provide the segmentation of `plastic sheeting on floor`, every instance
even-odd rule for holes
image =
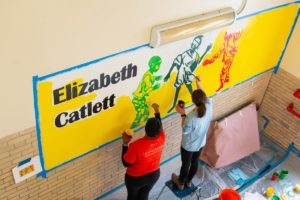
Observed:
[[[193,184],[202,186],[200,191],[201,199],[213,199],[217,197],[221,189],[226,188],[232,188],[237,189],[242,184],[254,177],[269,165],[281,159],[285,152],[285,151],[280,148],[269,140],[263,137],[261,140],[261,150],[224,168],[214,169],[206,165],[199,166],[198,172],[193,180]],[[289,173],[285,180],[280,182],[281,186],[273,186],[278,194],[278,195],[291,190],[296,183],[300,184],[300,159],[295,156],[290,156],[285,162],[278,167],[278,169],[287,169]],[[172,172],[176,172],[178,175],[181,164],[180,155],[174,159],[168,162],[161,167],[161,175],[159,180],[150,193],[150,200],[155,200],[166,182],[170,180]],[[257,192],[264,194],[265,188],[274,183],[269,181],[269,175],[258,181],[247,189],[248,192]],[[118,200],[126,199],[127,192],[125,187],[122,188],[101,199]],[[160,200],[174,200],[178,198],[168,189],[165,189],[160,198]],[[186,200],[197,199],[196,195],[185,197]],[[300,197],[295,194],[292,200],[300,200]]]

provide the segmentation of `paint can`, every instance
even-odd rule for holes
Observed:
[[[126,129],[124,132],[124,134],[127,139],[131,139],[133,137],[134,133],[135,132],[131,129]]]
[[[178,106],[183,109],[185,105],[185,102],[183,100],[179,100],[178,102]]]
[[[232,189],[223,189],[220,193],[219,200],[241,200],[241,197],[238,192]]]
[[[280,200],[280,197],[276,195],[275,194],[272,198],[272,200]]]
[[[268,187],[266,190],[265,195],[268,197],[272,197],[275,191],[276,190],[272,187]]]
[[[277,172],[274,172],[271,179],[272,181],[276,181],[278,179],[279,175]]]
[[[296,184],[295,188],[294,189],[295,192],[300,193],[300,184]]]
[[[288,174],[288,171],[286,170],[281,170],[279,177],[282,181]]]

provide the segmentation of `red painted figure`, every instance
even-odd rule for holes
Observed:
[[[229,34],[225,32],[223,45],[214,56],[210,59],[208,59],[204,60],[203,65],[204,66],[211,64],[217,59],[222,56],[223,67],[220,76],[220,85],[216,92],[220,91],[224,86],[225,83],[229,82],[229,76],[230,68],[233,62],[235,55],[237,52],[237,47],[236,43],[239,38],[241,37],[242,33],[243,32],[237,32]]]

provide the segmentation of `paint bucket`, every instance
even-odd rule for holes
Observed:
[[[268,197],[272,197],[275,191],[276,190],[272,187],[268,187],[266,190],[265,195]]]
[[[281,195],[281,200],[288,200],[287,196],[285,195]]]
[[[240,197],[239,193],[232,189],[223,189],[220,193],[219,200],[241,200],[241,195]]]
[[[178,106],[183,109],[185,106],[185,102],[183,100],[179,100],[178,102]]]
[[[277,172],[274,172],[271,179],[272,181],[276,181],[278,179],[279,175]]]
[[[300,184],[298,184],[296,185],[294,190],[296,191],[294,192],[300,193]]]
[[[272,200],[280,200],[280,197],[276,195],[275,194],[272,198]]]
[[[281,170],[279,177],[282,181],[288,174],[288,171],[286,170]]]
[[[124,134],[127,139],[131,139],[133,137],[134,133],[132,129],[126,129],[123,134]]]

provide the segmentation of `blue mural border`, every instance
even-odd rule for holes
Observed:
[[[141,49],[146,47],[151,48],[148,44],[144,44],[130,49],[113,54],[105,56],[101,58],[72,67],[52,73],[41,77],[35,76],[32,77],[33,88],[34,104],[35,113],[36,129],[40,159],[42,168],[42,172],[37,175],[37,177],[41,177],[46,178],[47,173],[67,164],[75,160],[106,146],[117,141],[121,139],[121,137],[115,139],[96,148],[61,164],[56,166],[52,169],[46,170],[44,164],[44,159],[42,147],[42,143],[40,125],[40,120],[38,102],[38,96],[37,83],[51,77],[71,71],[79,69],[102,61],[112,57]],[[231,88],[241,84],[250,80],[259,75],[268,71],[273,70],[277,72],[282,58],[284,54],[300,14],[300,8],[299,8],[291,30],[288,37],[280,58],[279,62],[276,66],[265,71],[255,75],[233,86],[213,95],[215,96],[230,89]],[[235,20],[241,20],[267,12],[284,7],[295,4],[299,4],[300,1],[295,1],[270,8],[256,12],[254,13],[239,17]],[[174,112],[162,118],[164,119],[176,114],[176,112]],[[145,127],[141,127],[134,132],[137,132]]]

